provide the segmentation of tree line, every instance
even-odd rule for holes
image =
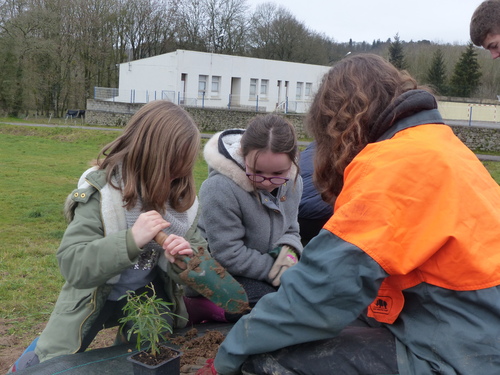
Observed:
[[[471,42],[466,47],[455,64],[451,76],[448,75],[445,58],[442,47],[435,50],[424,76],[420,80],[433,88],[436,94],[444,96],[450,96],[467,98],[472,96],[477,93],[481,83],[480,79],[482,75],[481,68],[478,59],[476,49]],[[388,49],[390,62],[399,69],[405,69],[410,70],[406,60],[403,43],[401,42],[398,34],[395,35],[394,41],[390,43]]]
[[[271,2],[260,4],[253,11],[245,0],[0,0],[0,81],[0,110],[5,115],[23,116],[29,114],[63,116],[67,109],[85,108],[86,99],[93,98],[93,87],[118,87],[118,64],[182,49],[330,66],[350,53],[371,52],[391,59],[397,66],[399,58],[405,63],[400,67],[406,69],[423,84],[431,84],[441,95],[474,96],[495,99],[500,79],[488,55],[472,46],[440,45],[426,41],[401,41],[397,32],[393,40],[366,42],[337,42],[335,36],[316,32],[300,21],[288,10]],[[460,73],[456,66],[461,60],[462,66]]]

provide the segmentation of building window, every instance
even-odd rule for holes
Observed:
[[[262,81],[261,79],[260,94],[260,95],[265,96],[267,96],[268,92],[269,82],[269,80],[267,80],[263,79]]]
[[[296,100],[298,100],[302,99],[302,96],[303,82],[297,82],[296,91]]]
[[[255,98],[257,94],[257,89],[258,79],[250,79],[250,90],[249,94],[251,98]]]
[[[208,75],[199,75],[198,93],[198,97],[203,97],[206,92],[207,88]]]
[[[213,96],[214,95],[218,96],[220,92],[220,81],[221,77],[219,76],[212,76],[211,92]]]
[[[305,96],[306,98],[310,98],[312,95],[312,83],[306,83],[305,88]]]

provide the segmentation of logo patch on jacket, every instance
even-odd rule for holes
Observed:
[[[375,299],[368,307],[368,316],[373,318],[382,323],[392,324],[398,317],[404,305],[404,297],[401,291],[393,288],[383,286],[380,288],[378,296]]]
[[[388,314],[391,309],[393,302],[391,297],[385,296],[379,296],[372,305],[371,307],[374,312],[381,314]]]

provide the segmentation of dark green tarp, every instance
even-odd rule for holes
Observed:
[[[54,375],[58,374],[71,375],[93,375],[108,374],[133,375],[133,368],[131,363],[127,361],[127,357],[137,352],[134,345],[120,345],[107,348],[96,349],[76,354],[60,356],[23,370],[17,371],[16,374],[23,375]],[[219,331],[225,335],[233,325],[229,323],[208,323],[193,326],[198,330],[198,337],[208,330],[215,330]],[[174,337],[183,335],[193,327],[189,327],[174,332]],[[178,346],[171,344],[167,342],[168,345],[178,350]]]

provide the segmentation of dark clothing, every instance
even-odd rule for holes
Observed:
[[[313,182],[314,165],[313,164],[315,148],[316,143],[312,142],[300,153],[299,166],[299,172],[303,180],[303,191],[300,202],[298,216],[301,240],[304,246],[316,235],[333,213],[333,206],[323,201]]]
[[[105,302],[103,307],[98,316],[82,340],[82,344],[80,348],[77,352],[80,353],[85,351],[92,342],[98,333],[104,328],[113,327],[122,324],[118,321],[124,316],[122,310],[127,302],[127,298],[123,298],[117,301],[109,300]],[[162,282],[160,278],[156,278],[152,283],[154,286],[156,296],[166,302],[170,302],[167,295],[162,287]],[[129,341],[127,337],[130,326],[127,326],[122,328],[122,333],[118,332],[117,338],[121,336],[121,343],[126,343]],[[135,295],[142,295],[145,291],[150,298],[154,293],[149,287],[145,286],[135,291]],[[164,314],[164,318],[168,320],[169,324],[173,327],[173,321],[170,315]],[[130,342],[136,342],[136,337],[134,334],[131,338]]]
[[[251,356],[245,363],[242,368],[245,373],[263,375],[289,375],[304,374],[305,369],[316,375],[325,375],[340,374],[344,375],[377,374],[389,375],[398,373],[395,338],[385,327],[375,328],[348,326],[336,338],[291,346],[284,349],[269,353]]]
[[[305,219],[299,218],[298,220],[300,229],[301,241],[304,247],[308,244],[310,240],[316,236],[323,227],[328,220],[329,219]]]
[[[275,292],[279,288],[277,288],[266,282],[245,277],[235,276],[234,278],[243,286],[247,294],[250,307],[253,307],[264,295]]]

